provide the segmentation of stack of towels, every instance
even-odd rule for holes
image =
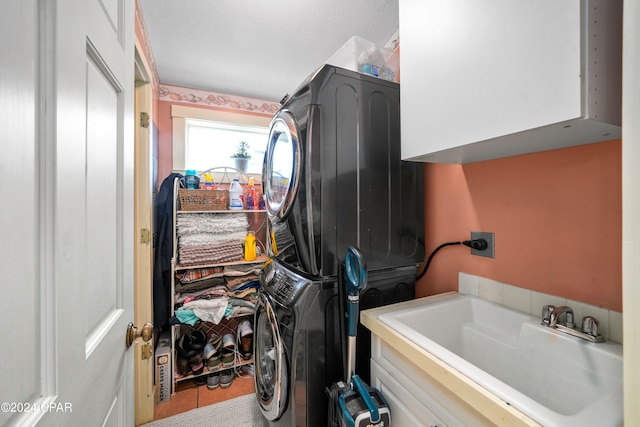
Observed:
[[[177,217],[178,259],[180,266],[186,266],[219,263],[243,259],[243,242],[247,234],[248,224],[246,215],[237,213],[229,214],[213,213],[183,214],[179,213]]]

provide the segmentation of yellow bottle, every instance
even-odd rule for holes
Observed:
[[[254,233],[250,231],[247,235],[244,242],[244,257],[245,261],[252,261],[256,260],[256,239]]]

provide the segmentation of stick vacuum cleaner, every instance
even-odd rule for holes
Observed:
[[[363,255],[357,248],[351,247],[347,250],[344,268],[345,277],[342,294],[346,294],[347,309],[346,314],[348,338],[346,369],[346,383],[339,382],[332,387],[335,398],[331,404],[336,405],[336,413],[340,425],[344,427],[390,427],[390,411],[387,403],[380,391],[375,388],[366,385],[355,372],[355,358],[357,328],[359,317],[359,300],[360,292],[367,286],[367,266]]]

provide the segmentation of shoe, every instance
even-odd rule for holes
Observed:
[[[212,358],[217,351],[217,349],[211,343],[207,343],[204,348],[204,351],[203,355],[205,359],[209,359]]]
[[[182,377],[188,375],[191,369],[191,359],[197,356],[199,352],[199,350],[192,347],[193,340],[190,334],[183,334],[179,339],[176,346],[177,354],[177,367],[178,375]]]
[[[222,339],[219,335],[215,334],[214,334],[207,343],[204,348],[204,357],[205,359],[209,359],[213,357],[218,350],[221,344],[221,339]]]
[[[192,371],[194,375],[198,375],[202,373],[204,369],[204,364],[202,354],[201,352],[200,352],[190,358],[189,361],[190,366]]]
[[[220,387],[223,388],[228,388],[232,383],[234,379],[234,371],[231,369],[227,369],[229,370],[225,370],[220,373]]]
[[[185,376],[189,374],[190,368],[189,360],[188,359],[183,357],[179,354],[178,353],[177,364],[177,377],[180,378]]]
[[[193,340],[190,334],[184,334],[179,338],[176,348],[177,346],[178,356],[187,360],[197,354],[199,350],[193,347]]]
[[[251,324],[249,320],[243,320],[238,327],[238,335],[240,338],[240,351],[241,357],[245,360],[250,359],[253,355],[253,332]]]
[[[220,384],[220,374],[221,373],[217,372],[215,373],[209,374],[207,378],[207,387],[209,390],[213,390],[217,388]]]
[[[222,341],[222,337],[217,334],[213,334],[209,341],[204,348],[204,357],[207,362],[207,366],[209,370],[215,370],[219,368],[221,364],[221,354],[219,350]]]
[[[207,378],[206,376],[199,376],[194,379],[194,383],[198,386],[200,386],[206,384],[208,379]]]
[[[227,334],[222,337],[222,364],[225,368],[232,367],[235,362],[235,339],[233,334]]]
[[[254,367],[253,363],[249,363],[251,364],[248,364],[241,366],[241,371],[242,371],[252,376],[254,376]]]
[[[208,359],[207,360],[207,368],[211,371],[219,369],[221,367],[222,361],[221,353],[218,350],[213,356]]]
[[[195,349],[196,350],[202,350],[204,347],[207,340],[206,335],[203,331],[197,330],[192,330],[189,335],[191,339],[191,348]]]

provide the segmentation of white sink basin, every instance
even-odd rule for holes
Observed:
[[[593,343],[555,331],[541,325],[539,319],[476,297],[460,294],[452,294],[433,299],[417,300],[409,307],[379,315],[377,319],[544,426],[618,426],[623,424],[623,368],[622,345],[609,342]]]

